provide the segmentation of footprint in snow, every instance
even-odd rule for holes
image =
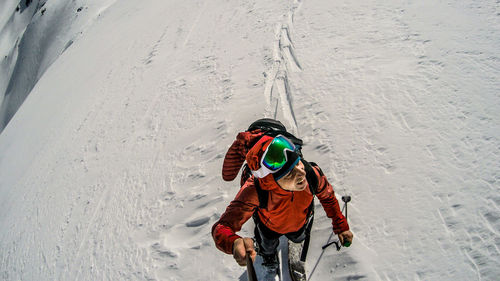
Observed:
[[[204,225],[210,222],[210,217],[206,216],[205,217],[197,218],[185,223],[186,226],[189,227],[199,227]]]

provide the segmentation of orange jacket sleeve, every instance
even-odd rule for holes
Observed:
[[[234,241],[240,237],[235,233],[241,230],[242,226],[247,220],[251,218],[255,210],[258,206],[258,196],[253,184],[253,178],[250,178],[240,190],[233,201],[229,205],[218,221],[214,225],[212,228],[212,236],[218,249],[228,254],[232,254],[232,249]]]
[[[333,188],[328,181],[326,177],[321,171],[319,167],[314,167],[315,171],[318,177],[318,187],[316,196],[317,196],[325,211],[327,216],[332,219],[332,224],[334,233],[338,234],[344,231],[349,230],[349,226],[345,217],[342,213],[340,209],[339,203],[335,196]]]

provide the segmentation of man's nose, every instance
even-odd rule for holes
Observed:
[[[297,172],[297,174],[301,176],[304,176],[306,173],[304,167],[299,167],[299,165],[296,166]]]

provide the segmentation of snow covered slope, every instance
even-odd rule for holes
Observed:
[[[351,247],[337,252],[327,248],[311,280],[495,280],[500,274],[500,57],[499,5],[490,1],[328,1],[223,1],[142,1],[121,0],[108,7],[51,65],[36,78],[29,95],[0,136],[0,279],[11,280],[245,280],[244,269],[214,247],[209,230],[238,190],[238,183],[224,183],[220,177],[223,155],[237,133],[259,117],[276,117],[306,142],[305,156],[321,165],[339,195],[353,195],[348,217],[356,239]],[[330,223],[318,206],[308,264],[311,271],[330,233]],[[39,61],[44,60],[32,52],[45,53],[35,45],[27,45],[26,51]],[[64,9],[65,1],[47,1],[56,9]],[[251,235],[252,227],[250,222],[241,233]],[[67,17],[61,23],[72,23]]]
[[[116,0],[95,1],[81,0],[66,1],[62,0],[3,0],[0,6],[0,53],[1,57],[0,68],[0,133],[7,124],[48,67],[83,33],[88,26],[98,19],[100,14]]]

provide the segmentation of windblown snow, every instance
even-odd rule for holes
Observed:
[[[225,183],[221,177],[222,158],[238,132],[260,117],[277,118],[305,142],[304,153],[308,160],[318,162],[339,195],[352,195],[348,217],[355,238],[350,248],[320,250],[331,234],[331,224],[318,203],[307,267],[311,280],[496,280],[500,274],[500,4],[496,1],[302,0],[270,1],[256,0],[234,1],[159,1],[20,1],[11,0],[0,3],[0,28],[2,121],[7,111],[13,117],[0,135],[0,280],[246,280],[245,268],[215,248],[209,231],[239,189],[239,182]],[[250,221],[240,235],[252,236],[252,225]],[[11,106],[14,99],[20,106],[18,110]]]

